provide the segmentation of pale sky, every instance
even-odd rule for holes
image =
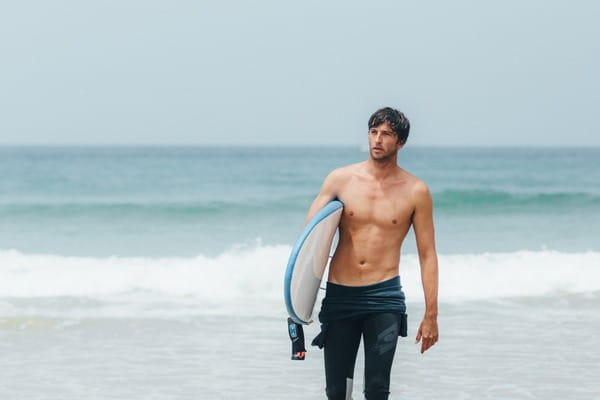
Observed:
[[[408,145],[538,146],[599,146],[600,57],[600,2],[590,1],[293,1],[97,1],[4,1],[0,8],[0,144],[257,145],[359,145],[366,140],[368,116],[379,107],[388,105],[403,110],[413,124]]]

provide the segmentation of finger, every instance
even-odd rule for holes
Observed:
[[[426,351],[431,347],[428,343],[424,342],[423,341],[423,345],[421,350],[421,354],[422,354]]]
[[[435,342],[433,338],[423,338],[422,346],[421,349],[421,353],[423,353],[433,346]]]
[[[424,337],[422,339],[421,346],[421,350],[420,351],[422,355],[426,350],[428,346],[427,345],[428,341],[426,337]]]
[[[418,343],[421,339],[422,335],[420,329],[417,334],[415,343]]]
[[[435,345],[437,341],[437,338],[431,338],[429,343],[429,347],[431,347]]]

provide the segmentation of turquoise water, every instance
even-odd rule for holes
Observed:
[[[308,208],[326,174],[335,167],[364,160],[368,154],[352,148],[5,148],[0,148],[0,390],[0,399],[169,399],[324,398],[323,352],[310,348],[306,362],[290,362],[282,283],[285,264]],[[600,149],[486,149],[406,147],[401,153],[400,164],[429,184],[433,196],[440,270],[439,307],[440,341],[423,356],[412,343],[424,308],[419,266],[412,235],[405,242],[400,267],[409,315],[409,338],[400,340],[392,373],[391,398],[471,399],[600,398],[594,372],[600,353],[598,306],[600,293]],[[315,336],[319,327],[313,324],[304,328],[308,339]],[[356,378],[362,375],[362,355],[359,351]],[[360,398],[361,379],[355,379],[355,398]]]
[[[354,148],[241,148],[64,147],[5,148],[0,148],[0,248],[35,253],[100,256],[120,255],[161,256],[217,255],[235,246],[289,244],[294,240],[310,204],[327,173],[336,167],[365,160],[366,153]],[[557,149],[413,148],[407,147],[400,154],[400,165],[426,182],[431,189],[435,206],[438,249],[445,253],[550,249],[564,251],[599,250],[600,227],[600,149]],[[408,239],[405,250],[414,251],[413,239]]]

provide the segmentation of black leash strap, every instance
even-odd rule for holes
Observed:
[[[304,360],[306,354],[305,341],[303,329],[302,325],[295,323],[289,316],[287,320],[288,324],[288,332],[290,339],[292,343],[292,351],[291,360]]]

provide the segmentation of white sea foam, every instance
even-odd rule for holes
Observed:
[[[199,256],[191,258],[143,258],[121,257],[97,258],[34,254],[24,254],[15,250],[0,250],[0,297],[8,298],[77,297],[119,297],[137,294],[152,294],[166,298],[187,300],[198,299],[214,302],[266,299],[273,300],[282,298],[283,276],[290,250],[289,246],[264,246],[231,250],[216,257]],[[539,296],[560,293],[580,293],[600,291],[600,252],[568,253],[546,250],[506,253],[440,255],[440,302],[522,296]],[[403,255],[400,269],[404,288],[408,301],[420,301],[422,297],[418,259],[415,254]]]

